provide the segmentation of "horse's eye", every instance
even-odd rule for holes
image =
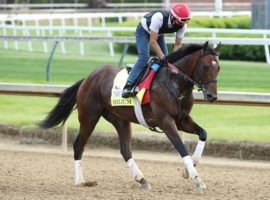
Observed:
[[[203,67],[205,70],[209,70],[210,66],[208,65],[203,65]]]

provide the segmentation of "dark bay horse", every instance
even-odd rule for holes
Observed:
[[[163,131],[179,153],[183,159],[185,169],[182,174],[186,178],[190,178],[194,181],[197,188],[205,188],[205,185],[201,179],[195,167],[201,157],[207,137],[206,131],[191,119],[190,114],[193,104],[193,95],[192,93],[194,84],[202,90],[205,101],[212,102],[217,99],[217,76],[220,69],[218,58],[218,52],[219,46],[213,49],[207,42],[203,45],[192,44],[178,50],[167,57],[169,67],[161,67],[157,73],[153,81],[150,89],[151,99],[150,103],[142,106],[142,110],[147,124],[151,127],[158,127]],[[78,117],[80,124],[79,134],[73,146],[74,150],[75,170],[75,184],[79,185],[84,183],[81,166],[81,160],[85,145],[101,116],[114,125],[119,136],[120,146],[120,151],[130,170],[134,179],[141,184],[142,189],[150,189],[151,187],[136,163],[132,157],[131,146],[131,141],[132,135],[130,122],[138,123],[133,107],[129,106],[111,106],[111,91],[114,79],[121,68],[108,65],[104,65],[96,69],[86,78],[79,81],[65,90],[62,94],[59,101],[44,120],[40,122],[39,126],[43,128],[50,128],[65,122],[72,111],[75,105],[77,105]],[[178,135],[178,131],[182,131],[193,134],[197,134],[200,138],[192,156],[189,155],[182,140]]]

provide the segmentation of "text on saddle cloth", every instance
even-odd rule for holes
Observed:
[[[122,98],[121,93],[122,95],[123,88],[125,84],[128,77],[128,73],[126,69],[122,69],[115,77],[111,93],[111,105],[114,106],[134,106],[134,101],[133,97],[127,98]],[[137,95],[136,95],[139,100],[141,104],[146,104],[150,102],[150,97],[149,90],[153,79],[155,74],[155,69],[151,69],[148,74],[146,78],[139,84],[138,91]]]

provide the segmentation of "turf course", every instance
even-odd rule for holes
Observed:
[[[210,140],[241,140],[265,142],[270,142],[270,107],[264,107],[229,106],[211,105],[194,105],[192,113],[193,118],[203,127],[208,131],[208,136]],[[96,67],[102,64],[107,63],[115,65],[119,62],[120,54],[118,54],[114,57],[110,57],[106,44],[87,44],[88,49],[85,56],[79,56],[79,47],[73,48],[73,52],[62,55],[58,50],[55,55],[52,63],[51,78],[50,84],[71,84],[84,77]],[[0,82],[23,83],[41,83],[46,84],[45,72],[49,53],[37,52],[29,52],[25,50],[16,51],[11,49],[3,49],[3,45],[0,42]],[[270,65],[263,63],[256,63],[236,61],[221,61],[222,68],[218,80],[219,91],[225,91],[270,92]],[[44,118],[46,114],[57,102],[57,98],[16,96],[12,96],[0,95],[0,123],[6,123],[18,125],[34,127],[34,122]],[[100,131],[114,131],[113,127],[102,119],[95,130]],[[74,112],[68,122],[70,128],[78,128],[76,112]],[[134,63],[137,57],[129,55],[125,57],[124,64],[129,63]],[[135,132],[139,134],[148,130],[140,126],[134,126]],[[187,134],[186,137],[192,137]],[[76,53],[74,49],[78,50]],[[78,44],[72,44],[73,46]]]

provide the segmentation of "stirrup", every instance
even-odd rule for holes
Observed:
[[[129,91],[125,91],[123,90],[122,94],[122,98],[127,98],[135,96],[134,95],[134,93],[133,92],[128,90]]]

